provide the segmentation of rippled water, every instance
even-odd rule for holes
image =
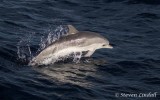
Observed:
[[[115,93],[149,93],[160,92],[160,33],[160,0],[78,0],[5,0],[1,0],[0,7],[0,85],[0,100],[74,100],[100,100],[125,99],[131,100],[139,99],[160,100],[159,95],[155,98],[129,98],[115,97]],[[17,46],[20,41],[29,38],[33,38],[29,43],[32,52],[36,52],[42,37],[45,37],[49,32],[53,32],[57,26],[69,24],[74,25],[77,29],[97,32],[109,39],[109,40],[114,47],[112,50],[108,49],[97,50],[95,54],[85,62],[81,62],[77,64],[72,62],[64,63],[60,63],[44,67],[34,68],[23,63],[18,60],[17,50]]]

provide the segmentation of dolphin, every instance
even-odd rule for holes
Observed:
[[[40,52],[37,56],[33,57],[33,58],[29,63],[29,65],[33,66],[38,65],[46,65],[54,63],[56,60],[54,59],[59,59],[64,58],[70,55],[70,54],[77,53],[88,52],[82,57],[90,57],[97,49],[106,48],[113,48],[109,43],[109,41],[101,35],[97,33],[93,32],[85,31],[78,31],[74,26],[70,25],[68,25],[68,30],[69,28],[68,35],[66,36],[60,37],[59,39],[52,43],[47,47]]]

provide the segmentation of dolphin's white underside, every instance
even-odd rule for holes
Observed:
[[[85,56],[85,57],[89,56],[88,57],[92,55],[94,53],[95,49],[96,48],[98,44],[94,44],[87,46],[83,47],[79,47],[77,46],[65,48],[61,50],[59,50],[56,52],[50,54],[43,57],[44,58],[40,63],[44,65],[47,65],[53,63],[57,61],[61,58],[65,58],[69,56],[70,54],[79,52],[81,55],[83,51],[88,51],[88,52]]]

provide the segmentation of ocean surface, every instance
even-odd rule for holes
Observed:
[[[160,0],[0,0],[0,100],[160,100],[160,25]],[[69,62],[63,62],[48,66],[34,67],[28,66],[25,62],[26,58],[28,58],[34,55],[42,44],[41,40],[50,33],[55,34],[55,30],[62,25],[66,25],[71,24],[81,31],[90,31],[97,32],[107,38],[113,46],[113,49],[105,49],[97,50],[91,58],[88,58],[87,62],[83,61],[79,63]],[[150,94],[157,93],[156,97],[142,97],[124,96],[121,94],[140,94],[138,93]],[[20,55],[19,49],[24,54],[26,53],[29,57]],[[19,59],[24,57],[23,61]],[[23,48],[19,48],[20,45]]]

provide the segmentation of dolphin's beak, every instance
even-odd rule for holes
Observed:
[[[114,47],[110,45],[109,45],[106,47],[112,49]]]

